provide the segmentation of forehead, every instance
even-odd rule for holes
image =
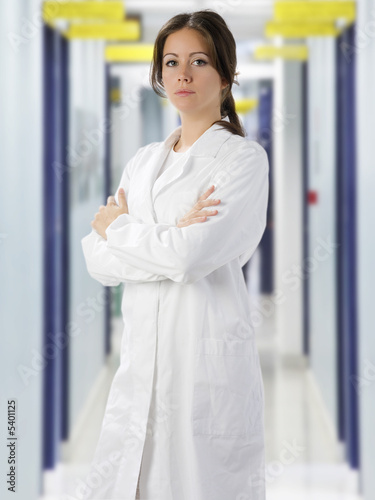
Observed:
[[[201,50],[205,52],[209,52],[209,47],[204,37],[197,30],[184,28],[180,30],[169,35],[166,40],[164,46],[163,54],[170,51],[179,54],[177,55],[188,54],[192,52]]]

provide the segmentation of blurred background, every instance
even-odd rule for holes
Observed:
[[[180,124],[177,110],[151,90],[148,79],[153,44],[160,27],[175,14],[211,8],[223,16],[237,41],[239,86],[233,85],[236,107],[250,140],[258,141],[267,151],[270,165],[270,193],[267,228],[258,249],[243,269],[248,289],[265,387],[266,421],[266,483],[268,500],[375,499],[375,324],[373,315],[375,179],[374,151],[375,133],[375,1],[353,1],[189,0],[60,1],[20,0],[0,5],[0,214],[0,317],[1,461],[9,474],[9,458],[16,452],[16,494],[8,490],[10,477],[3,472],[0,497],[30,500],[70,499],[66,493],[74,488],[79,499],[80,478],[85,474],[99,436],[108,391],[119,362],[122,322],[120,306],[122,287],[104,287],[87,274],[80,239],[91,231],[90,223],[99,207],[117,188],[125,164],[143,144],[162,140]],[[13,450],[8,438],[14,421],[17,440]]]

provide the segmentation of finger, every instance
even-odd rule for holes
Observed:
[[[216,205],[222,202],[221,201],[220,199],[207,199],[209,200],[198,201],[196,204],[197,209],[200,210],[205,207],[211,206],[212,205]]]
[[[215,186],[213,185],[211,186],[210,186],[202,196],[201,198],[205,199],[212,194],[213,190],[214,192]]]
[[[206,211],[200,210],[199,211],[195,211],[190,217],[185,217],[185,220],[191,220],[198,219],[202,217],[215,215],[219,212],[216,210],[210,211]]]
[[[198,221],[202,218],[198,217],[194,217],[196,218],[181,218],[178,223],[177,226],[178,227],[185,227],[195,222],[193,221]]]
[[[207,191],[203,193],[199,199],[199,200],[203,200],[207,198],[214,190],[214,185],[212,185]]]
[[[202,218],[206,216],[213,216],[217,214],[219,212],[216,210],[207,211],[200,210],[198,210],[186,215],[182,218],[181,217],[180,222],[184,222],[189,221],[196,219],[200,220]]]
[[[196,223],[203,222],[208,218],[205,216],[202,217],[197,217],[193,219],[188,220],[183,222],[180,222],[177,227],[185,227]]]
[[[200,211],[200,213],[199,217],[205,216],[216,215],[218,212],[218,210],[214,210],[210,211]]]
[[[119,205],[120,208],[127,208],[127,203],[124,189],[122,188],[120,188],[118,193]]]
[[[116,204],[114,196],[108,196],[107,200],[107,204]]]
[[[200,222],[204,222],[207,218],[207,216],[201,216],[203,217],[198,217],[193,219],[189,221],[188,225],[189,225]]]

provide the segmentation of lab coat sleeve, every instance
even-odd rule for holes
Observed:
[[[244,141],[237,144],[235,148],[222,160],[214,171],[209,185],[215,185],[215,189],[209,197],[222,200],[217,206],[208,207],[207,211],[217,208],[218,214],[208,217],[205,222],[196,223],[182,228],[165,224],[147,224],[138,222],[128,214],[122,214],[106,228],[107,239],[105,244],[112,255],[120,261],[150,273],[162,275],[173,281],[185,284],[193,283],[234,259],[239,258],[244,254],[250,258],[258,245],[265,229],[268,198],[268,159],[265,151],[257,142]]]
[[[168,279],[165,276],[138,268],[131,267],[124,259],[116,256],[111,253],[106,244],[106,240],[93,228],[90,233],[80,240],[88,273],[93,278],[105,286],[116,286],[122,282],[136,283],[140,283],[148,281],[156,281]],[[128,198],[131,171],[139,155],[145,147],[139,149],[135,155],[128,162],[125,167],[117,190],[115,196],[116,201],[118,204],[118,192],[120,187],[124,187],[126,199]],[[134,217],[131,217],[134,222],[139,223],[143,222]]]
[[[140,283],[154,281],[158,281],[167,279],[165,276],[146,271],[142,269],[132,267],[123,259],[117,257],[110,252],[106,244],[106,240],[93,229],[91,233],[83,238],[81,242],[86,264],[87,270],[91,277],[98,281],[105,286],[116,286],[122,282],[135,283]]]

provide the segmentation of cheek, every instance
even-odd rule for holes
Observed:
[[[169,88],[170,89],[172,90],[173,86],[173,78],[171,74],[167,72],[166,72],[162,74],[162,76],[164,88],[167,92]]]
[[[212,93],[212,91],[215,91],[215,93],[220,91],[220,80],[218,77],[217,73],[213,71],[208,71],[203,74],[199,75],[201,76],[200,80],[204,86],[204,87],[208,92]]]
[[[163,81],[171,81],[172,77],[173,79],[174,74],[172,70],[172,68],[164,67],[161,74],[162,76]]]

